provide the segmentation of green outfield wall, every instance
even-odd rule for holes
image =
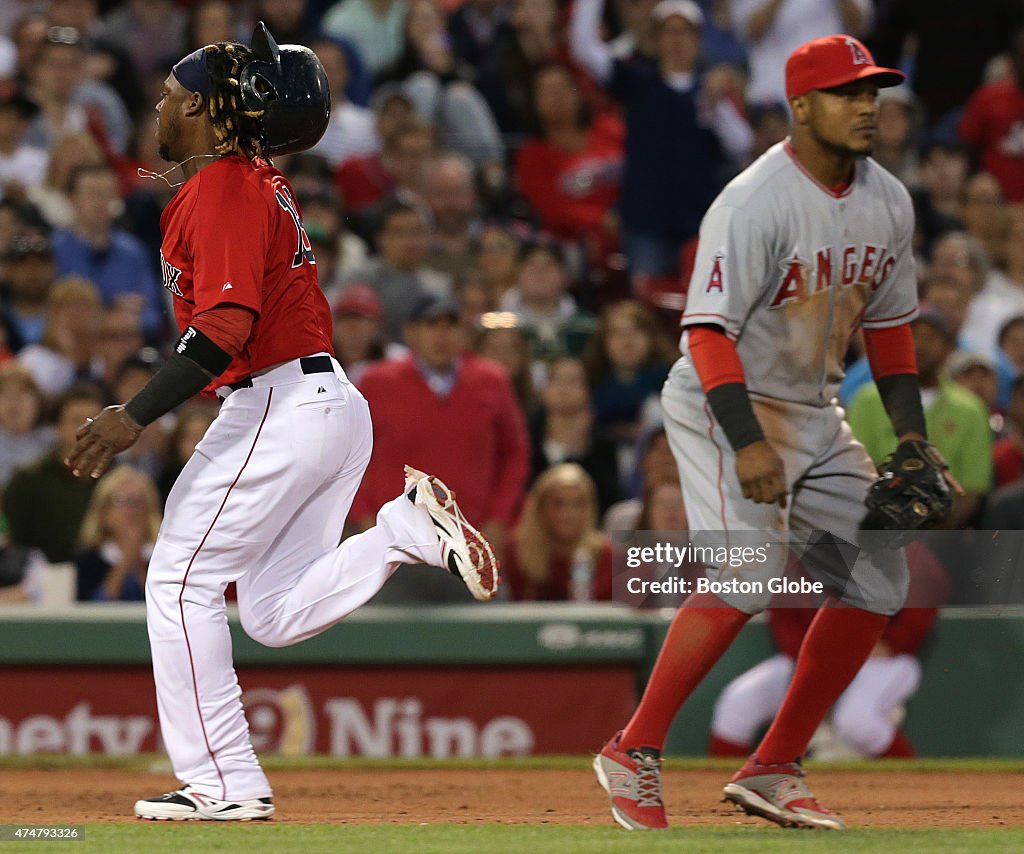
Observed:
[[[653,663],[671,614],[634,612],[613,606],[499,605],[432,608],[364,608],[322,636],[288,649],[266,649],[247,638],[233,618],[231,625],[236,660],[249,703],[273,706],[276,718],[263,747],[293,753],[329,751],[338,755],[494,755],[593,749],[623,721]],[[23,608],[0,610],[0,752],[31,752],[47,748],[80,751],[148,749],[155,738],[144,613],[139,605],[83,606],[44,616]],[[907,708],[906,731],[923,756],[1024,756],[1024,610],[979,611],[945,611],[923,650],[923,685]],[[765,623],[753,621],[681,712],[667,746],[672,754],[704,753],[712,702],[727,681],[772,653]],[[115,740],[135,726],[138,740]],[[552,726],[567,734],[545,738]]]

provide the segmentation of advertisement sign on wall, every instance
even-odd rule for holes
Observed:
[[[594,752],[607,740],[609,727],[628,718],[635,700],[633,675],[627,666],[524,668],[461,668],[373,669],[306,666],[302,667],[241,669],[239,676],[256,751],[294,755],[317,753],[337,756],[465,758]],[[64,753],[129,755],[161,749],[151,674],[147,668],[109,668],[92,667],[0,670],[0,754]]]

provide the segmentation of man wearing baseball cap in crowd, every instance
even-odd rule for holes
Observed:
[[[794,120],[791,138],[772,147],[724,189],[704,215],[682,325],[681,352],[661,393],[666,430],[679,472],[693,542],[712,542],[773,544],[762,559],[709,562],[705,590],[698,586],[677,611],[636,713],[594,759],[598,779],[609,795],[614,819],[631,830],[667,827],[661,791],[661,751],[678,710],[752,616],[769,606],[773,585],[785,573],[788,542],[817,542],[825,531],[839,542],[862,545],[851,567],[826,546],[803,551],[802,562],[823,600],[801,645],[789,686],[773,722],[754,752],[723,788],[724,797],[745,811],[787,827],[844,828],[844,822],[819,802],[806,784],[800,762],[815,730],[879,643],[891,616],[902,608],[909,583],[903,550],[866,547],[860,529],[877,472],[835,401],[850,335],[860,325],[879,394],[905,460],[931,461],[929,488],[948,499],[942,456],[928,443],[910,323],[918,313],[913,251],[913,207],[904,185],[870,158],[877,130],[878,88],[899,84],[902,73],[876,65],[867,49],[851,36],[835,35],[807,42],[792,53],[785,67],[786,90]]]
[[[372,287],[364,283],[351,283],[342,289],[332,306],[334,322],[333,329],[333,340],[336,357],[353,383],[358,387],[366,368],[386,355],[381,329],[382,310],[380,301]]]
[[[371,524],[389,480],[388,468],[396,461],[415,467],[426,460],[449,477],[446,482],[458,496],[460,505],[482,522],[481,528],[500,557],[506,532],[517,518],[529,471],[529,442],[525,421],[508,377],[501,367],[465,348],[464,330],[460,326],[461,305],[451,297],[422,294],[411,305],[402,331],[410,352],[401,358],[381,360],[368,368],[359,385],[374,414],[374,452],[349,516],[358,524]],[[417,595],[433,596],[412,579],[396,583],[417,585]],[[465,598],[456,587],[443,585],[461,600]]]
[[[748,160],[754,139],[751,130],[739,107],[731,72],[720,67],[701,74],[699,63],[704,15],[695,0],[659,0],[650,13],[655,35],[656,55],[653,59],[636,54],[622,59],[614,56],[611,47],[600,38],[604,0],[578,0],[573,5],[569,41],[573,57],[625,107],[627,133],[623,181],[619,212],[622,224],[622,243],[630,273],[635,277],[667,278],[677,274],[681,247],[697,233],[701,217],[726,179]]]

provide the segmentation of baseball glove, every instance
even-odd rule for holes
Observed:
[[[865,502],[867,512],[859,525],[862,531],[886,531],[886,535],[878,537],[878,542],[892,548],[899,548],[913,539],[918,531],[934,527],[946,517],[952,506],[952,493],[947,475],[948,465],[936,448],[924,440],[909,439],[902,442],[881,468],[879,477],[869,489]]]

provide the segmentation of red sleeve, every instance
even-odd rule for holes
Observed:
[[[909,323],[885,328],[863,328],[866,352],[874,380],[897,374],[917,373],[916,360],[911,325]]]
[[[484,521],[496,520],[510,527],[516,522],[528,479],[530,463],[530,448],[525,419],[510,383],[503,373],[496,379],[500,384],[502,398],[496,424],[498,432],[496,452],[498,456],[496,487],[492,492],[492,501]]]
[[[215,344],[234,358],[239,355],[250,337],[255,316],[250,309],[234,305],[222,304],[214,308],[206,310],[192,317],[190,325],[200,331]]]
[[[783,654],[792,658],[796,657],[804,637],[816,612],[815,608],[771,608],[768,612],[769,625],[776,645]]]
[[[262,294],[267,248],[270,244],[271,219],[268,201],[249,180],[238,181],[239,172],[228,168],[218,169],[209,167],[198,174],[201,180],[190,233],[191,252],[194,262],[194,315],[221,304],[229,303],[251,309],[257,316],[261,313]]]
[[[718,386],[727,383],[745,383],[745,377],[742,365],[734,343],[730,341],[721,327],[707,325],[691,326],[688,332],[688,346],[691,357],[705,393]]]
[[[519,191],[536,213],[545,229],[564,235],[573,233],[578,225],[579,205],[565,194],[558,185],[560,175],[558,163],[553,160],[549,147],[539,141],[527,142],[519,151],[516,160],[516,178]]]

